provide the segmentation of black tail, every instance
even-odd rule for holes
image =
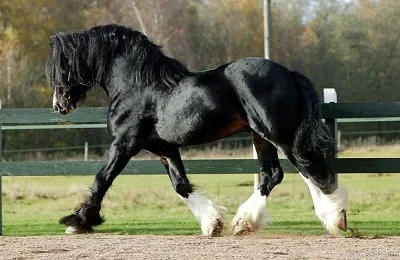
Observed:
[[[331,137],[328,126],[321,121],[320,102],[318,94],[311,81],[307,77],[296,71],[292,71],[291,74],[303,95],[303,111],[302,120],[297,130],[292,151],[300,168],[301,169],[308,166],[318,157],[320,158],[330,156],[335,146],[334,139]]]

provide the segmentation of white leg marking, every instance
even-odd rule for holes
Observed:
[[[180,196],[181,199],[186,202],[189,208],[192,212],[201,225],[201,228],[203,235],[212,236],[219,236],[223,229],[224,221],[224,217],[226,213],[226,208],[221,206],[216,205],[205,197],[198,193],[192,191],[187,198]]]
[[[339,225],[342,220],[343,215],[342,211],[346,209],[348,197],[348,194],[346,189],[340,187],[336,189],[333,193],[329,194],[325,194],[317,187],[311,182],[311,180],[305,177],[300,173],[300,175],[308,186],[314,205],[315,212],[317,216],[323,223],[328,233],[332,235],[337,236],[341,233]]]
[[[268,214],[266,206],[266,196],[262,196],[259,190],[257,190],[249,197],[247,201],[240,206],[236,214],[231,223],[233,229],[234,235],[244,235],[249,233],[254,232],[263,227],[267,224],[271,224],[272,222]]]

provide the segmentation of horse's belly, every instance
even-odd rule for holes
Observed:
[[[167,123],[159,125],[157,133],[158,132],[159,137],[165,141],[179,145],[189,145],[202,144],[215,141],[238,132],[245,131],[248,129],[248,124],[241,116],[237,115],[229,117],[223,117],[215,115],[198,115],[193,115],[190,117],[178,117]]]

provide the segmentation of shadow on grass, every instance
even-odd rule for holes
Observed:
[[[185,221],[169,220],[163,221],[157,220],[159,221],[138,221],[131,223],[106,223],[94,230],[98,233],[109,233],[129,235],[191,235],[200,234],[200,228],[199,224],[195,221]]]
[[[348,230],[345,234],[349,236],[356,234],[357,235],[353,237],[370,236],[400,236],[400,221],[352,221],[348,223]],[[305,235],[322,235],[326,234],[322,224],[317,221],[280,221],[282,222],[277,221],[272,225],[267,228],[268,229],[263,230],[263,233],[268,234],[282,234]]]
[[[138,221],[130,223],[107,223],[95,228],[94,233],[100,233],[131,235],[198,235],[201,233],[200,226],[196,221],[170,221]],[[261,234],[266,236],[271,235],[324,235],[326,234],[322,225],[317,221],[275,221],[272,225],[262,230]],[[349,229],[353,229],[353,233],[349,231],[345,235],[349,237],[356,237],[360,238],[368,236],[376,237],[387,236],[400,236],[400,221],[375,221],[361,222],[353,221],[349,223]],[[65,227],[61,225],[50,223],[37,223],[33,224],[6,224],[3,228],[3,234],[7,236],[26,236],[49,235],[60,235],[64,234]],[[230,235],[230,226],[225,226],[224,235]]]

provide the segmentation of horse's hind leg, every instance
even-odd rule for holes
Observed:
[[[332,235],[337,236],[341,234],[340,230],[346,231],[347,229],[346,204],[347,206],[347,193],[346,189],[339,187],[333,190],[324,190],[318,187],[323,187],[323,183],[314,184],[317,183],[315,179],[300,172],[301,176],[307,185],[309,189],[314,205],[315,212],[317,216],[325,226],[327,232]]]
[[[304,159],[296,158],[291,151],[291,149],[283,149],[288,158],[299,171],[300,175],[308,186],[314,205],[315,213],[324,225],[328,233],[336,236],[340,234],[340,230],[346,231],[347,225],[346,209],[348,196],[346,189],[337,186],[335,174],[330,169],[324,156],[317,154],[310,153],[305,164]]]
[[[280,184],[283,179],[284,173],[280,165],[278,156],[277,149],[274,145],[257,134],[258,133],[253,132],[253,143],[255,147],[260,167],[260,174],[259,189],[262,196],[268,196],[269,194],[276,185]]]
[[[240,206],[237,213],[232,222],[233,231],[234,235],[241,235],[253,232],[263,227],[266,223],[270,222],[266,207],[266,199],[274,187],[282,181],[283,177],[283,171],[280,166],[276,147],[272,144],[254,132],[253,133],[253,141],[257,154],[260,167],[260,180],[258,188],[249,198],[247,201]]]
[[[203,235],[212,236],[220,236],[222,232],[224,224],[224,217],[226,210],[224,207],[218,206],[202,195],[194,191],[194,186],[188,180],[179,152],[178,148],[170,146],[166,144],[160,145],[153,145],[145,149],[148,150],[160,156],[161,160],[167,171],[174,189],[182,200],[186,203],[200,224]]]

